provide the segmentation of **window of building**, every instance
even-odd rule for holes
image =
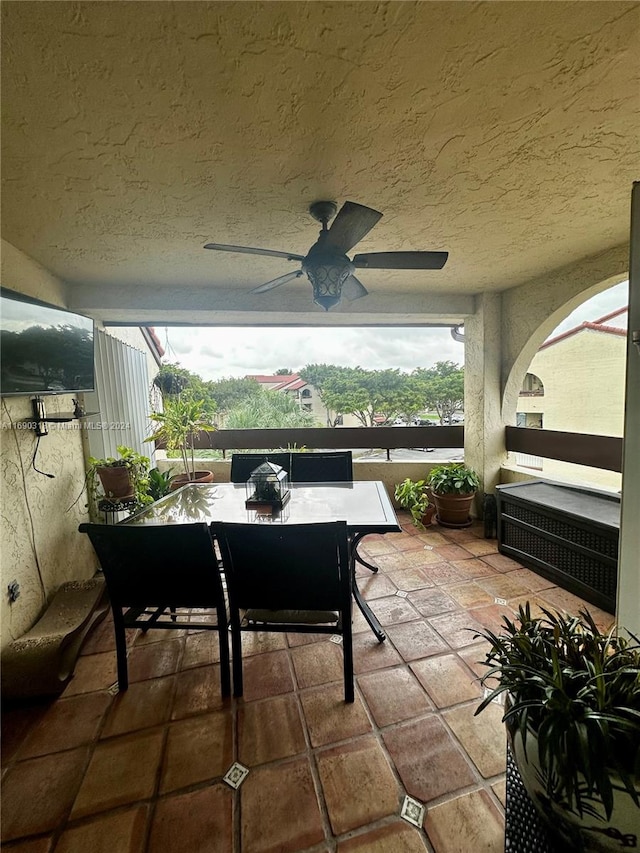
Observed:
[[[539,396],[544,395],[544,387],[542,382],[539,377],[532,373],[527,373],[524,378],[522,387],[520,393],[521,395],[532,396]]]

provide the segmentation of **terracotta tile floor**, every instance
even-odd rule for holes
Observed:
[[[492,705],[480,717],[473,717],[481,692],[477,679],[484,652],[470,629],[493,628],[521,602],[576,611],[585,603],[497,553],[496,540],[484,540],[480,526],[456,532],[435,526],[421,534],[401,515],[404,533],[368,538],[359,546],[364,554],[381,568],[377,576],[359,567],[359,586],[389,633],[385,644],[378,644],[358,610],[354,610],[355,704],[343,703],[341,650],[324,635],[245,635],[245,696],[242,700],[220,698],[217,635],[212,632],[130,635],[130,689],[117,695],[112,625],[106,619],[87,641],[72,681],[58,700],[8,707],[3,714],[2,848],[15,853],[310,853],[490,853],[503,850],[505,745],[500,706]],[[427,806],[423,827],[417,829],[399,817],[406,793]],[[221,779],[234,760],[249,768],[249,774],[236,792]],[[609,626],[613,617],[590,607],[599,624]]]

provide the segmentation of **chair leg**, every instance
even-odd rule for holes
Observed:
[[[113,608],[114,629],[116,645],[117,669],[118,683],[119,691],[123,692],[128,689],[128,677],[127,658],[126,637],[122,612],[119,608]]]
[[[354,679],[353,654],[351,613],[349,612],[343,615],[343,631],[342,635],[343,643],[344,686],[345,702],[350,703],[354,702]]]
[[[229,696],[231,691],[230,676],[230,668],[228,638],[228,624],[227,622],[224,602],[218,608],[217,615],[221,673],[221,692],[222,696]]]
[[[241,634],[239,622],[236,625],[232,616],[231,623],[232,666],[233,674],[233,696],[238,697],[243,696],[242,648],[241,645]]]

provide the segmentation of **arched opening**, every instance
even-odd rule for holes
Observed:
[[[520,427],[601,436],[622,437],[624,428],[624,410],[627,330],[628,322],[628,282],[624,281],[585,301],[564,318],[529,357],[515,405],[515,416],[506,421]],[[530,470],[549,479],[587,485],[616,491],[621,488],[621,475],[617,472],[524,453],[509,453],[509,463]]]

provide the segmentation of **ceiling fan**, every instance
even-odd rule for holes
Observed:
[[[350,260],[346,255],[376,224],[382,216],[381,212],[347,200],[336,215],[337,205],[334,201],[318,201],[310,205],[309,212],[322,226],[317,242],[310,248],[306,256],[274,250],[212,243],[205,244],[205,249],[285,258],[290,261],[301,261],[301,269],[286,273],[253,289],[250,293],[264,293],[306,274],[313,287],[314,302],[327,310],[340,302],[342,295],[352,301],[367,295],[368,291],[354,275],[354,271],[361,268],[382,269],[438,270],[447,262],[448,253],[432,251],[406,251],[357,254]],[[327,223],[335,216],[333,222],[329,228]]]

